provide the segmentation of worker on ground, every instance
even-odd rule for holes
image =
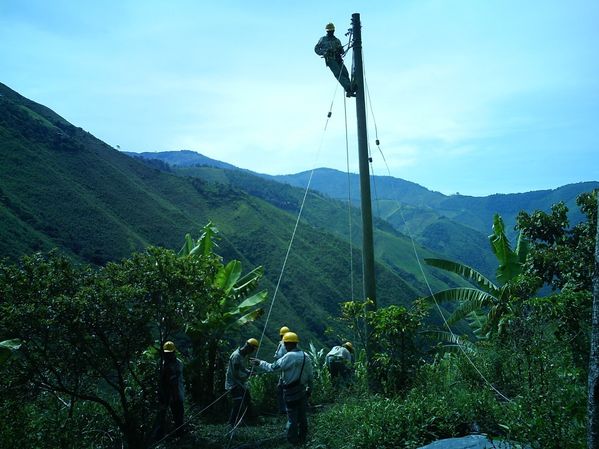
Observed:
[[[251,359],[252,364],[257,367],[258,372],[282,372],[284,396],[288,418],[287,427],[287,439],[289,443],[296,445],[305,443],[308,431],[307,414],[307,399],[312,388],[313,370],[310,358],[297,347],[299,342],[298,335],[292,332],[288,332],[283,335],[283,342],[287,352],[279,359],[272,363],[268,363],[258,359]]]
[[[355,87],[350,79],[348,71],[343,62],[344,51],[340,40],[334,35],[335,27],[333,23],[328,23],[325,28],[327,34],[320,38],[314,49],[316,54],[324,58],[326,64],[343,87],[345,89],[347,97],[355,96]]]
[[[350,381],[352,372],[353,359],[352,355],[354,351],[353,346],[351,342],[346,342],[339,346],[334,346],[325,357],[326,364],[330,373],[332,383],[335,388],[344,387],[348,385]]]
[[[184,415],[184,387],[181,361],[176,358],[176,347],[173,341],[166,341],[162,349],[163,355],[161,364],[158,393],[159,401],[159,409],[155,431],[155,437],[158,441],[165,436],[166,428],[166,418],[169,407],[174,420],[175,428],[173,432],[174,436],[179,436],[183,434]]]
[[[287,352],[283,340],[283,335],[291,330],[286,326],[282,326],[279,331],[280,339],[274,355],[273,357],[275,361],[279,359]],[[277,385],[277,401],[280,414],[285,414],[286,412],[285,402],[283,396],[283,385],[282,374],[279,378]]]
[[[247,421],[252,421],[256,419],[251,406],[251,398],[247,383],[252,371],[248,367],[248,357],[257,350],[259,345],[258,340],[254,338],[249,338],[243,346],[237,349],[231,354],[226,372],[225,389],[229,392],[232,402],[232,407],[229,419],[229,425],[236,426],[245,417]]]

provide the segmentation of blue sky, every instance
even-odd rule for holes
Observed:
[[[0,82],[44,105],[113,146],[129,151],[157,151],[187,149],[251,170],[273,174],[293,173],[323,166],[346,170],[344,97],[335,80],[313,49],[326,23],[333,20],[342,41],[353,12],[361,13],[366,77],[375,121],[369,111],[369,140],[374,143],[374,123],[392,175],[447,194],[485,195],[553,188],[572,182],[599,180],[599,4],[594,0],[504,0],[300,1],[131,1],[0,0]],[[354,100],[347,100],[351,171],[358,171]],[[373,144],[373,168],[376,175],[387,175],[387,168]],[[333,100],[333,115],[324,134],[326,113]]]

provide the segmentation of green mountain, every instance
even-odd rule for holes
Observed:
[[[487,237],[490,233],[494,214],[498,213],[503,217],[510,239],[515,242],[518,236],[514,228],[518,211],[548,210],[557,202],[564,201],[570,210],[570,221],[575,224],[583,218],[576,205],[576,197],[581,193],[599,187],[599,182],[587,182],[568,185],[554,189],[514,194],[497,194],[484,197],[475,197],[456,194],[448,196],[427,189],[415,183],[401,179],[387,176],[371,176],[371,189],[374,199],[373,213],[390,224],[398,231],[413,238],[421,245],[448,259],[457,260],[476,268],[488,276],[494,277],[497,262],[490,249]],[[313,171],[289,175],[273,176],[254,173],[263,178],[291,185],[304,189],[312,175],[310,189],[331,198],[346,202],[350,198],[353,205],[359,207],[360,199],[359,176],[325,168],[320,168]],[[193,176],[205,176],[207,171],[194,170],[198,166],[228,168],[234,170],[242,170],[191,151],[170,152],[144,153],[135,156],[144,158],[154,164],[161,161],[174,167],[176,173]],[[254,181],[251,188],[252,195],[262,196],[264,190],[270,192],[265,199],[274,201],[274,205],[284,208],[285,199],[277,198],[277,187],[270,187],[265,183]],[[319,220],[313,220],[311,224],[318,226]],[[241,188],[248,188],[247,182]],[[223,181],[215,176],[216,181]]]
[[[590,191],[599,186],[599,182],[593,181],[567,185],[554,189],[512,194],[496,194],[484,197],[475,197],[456,194],[448,196],[427,189],[415,183],[387,176],[374,176],[371,185],[376,205],[374,211],[378,209],[381,216],[390,221],[400,230],[414,221],[414,229],[421,229],[422,225],[434,222],[437,218],[444,217],[485,234],[489,234],[494,213],[501,214],[508,229],[512,229],[515,223],[515,218],[519,211],[549,210],[552,204],[563,200],[570,209],[572,222],[577,222],[581,219],[575,203],[576,198],[580,193]],[[331,197],[346,200],[350,190],[352,202],[359,202],[359,176],[351,173],[349,184],[347,173],[329,169],[316,169],[312,177],[312,185],[314,189]],[[276,176],[275,179],[297,186],[305,185],[311,172],[303,172],[293,175]],[[396,217],[401,207],[406,222],[400,217]]]
[[[149,152],[133,153],[135,152],[123,152],[132,157],[136,157],[144,159],[159,160],[171,166],[208,166],[229,169],[236,169],[237,167],[227,163],[219,161],[189,150],[182,150],[178,151],[165,151],[157,153]],[[158,153],[161,157],[155,157]]]
[[[0,255],[15,259],[24,254],[57,247],[77,260],[101,264],[124,257],[151,244],[178,249],[186,232],[196,233],[210,220],[220,229],[222,238],[217,251],[227,259],[238,258],[246,270],[258,265],[265,266],[265,287],[273,294],[293,231],[303,191],[238,171],[196,168],[202,172],[192,176],[180,176],[149,166],[114,149],[82,129],[72,125],[51,110],[21,96],[0,83]],[[283,323],[303,334],[326,342],[324,331],[327,327],[337,328],[333,317],[339,314],[338,303],[361,295],[359,226],[352,228],[352,251],[342,223],[347,223],[347,207],[344,203],[316,194],[309,194],[304,216],[298,227],[277,296],[269,329],[271,334]],[[410,242],[387,223],[379,221],[376,236],[378,246],[377,285],[380,304],[408,303],[416,297],[425,294],[424,283],[414,261]],[[433,288],[441,288],[452,280],[430,274]],[[434,254],[429,251],[420,249],[424,258]]]

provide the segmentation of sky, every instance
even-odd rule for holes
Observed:
[[[442,193],[480,196],[554,188],[571,183],[599,180],[599,2],[595,0],[447,0],[355,1],[225,0],[221,1],[147,0],[0,0],[0,81],[26,97],[44,105],[114,147],[128,152],[190,150],[246,169],[269,174],[290,174],[322,167],[358,172],[355,99],[346,99],[331,72],[313,50],[327,23],[334,22],[343,44],[354,12],[361,17],[372,173],[405,179]],[[349,53],[345,65],[353,65]],[[381,151],[374,143],[378,135]]]

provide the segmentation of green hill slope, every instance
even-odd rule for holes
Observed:
[[[217,182],[210,176],[183,178],[148,166],[115,150],[85,131],[70,124],[49,109],[27,100],[0,83],[0,250],[3,256],[15,258],[33,251],[57,247],[79,260],[100,264],[124,257],[151,244],[178,249],[186,232],[196,233],[211,219],[223,233],[218,252],[227,259],[239,258],[247,269],[264,264],[266,276],[263,286],[273,293],[284,260],[298,208],[297,188],[291,197],[294,201],[282,207],[262,195],[254,196],[248,180],[243,186],[229,180],[238,178],[222,171],[214,176],[226,176],[229,182]],[[270,333],[284,323],[305,335],[324,341],[324,328],[337,326],[332,318],[338,314],[338,302],[351,299],[350,254],[347,239],[341,238],[340,225],[324,226],[323,222],[336,220],[316,211],[306,213],[306,219],[300,223],[273,311]],[[410,301],[424,292],[409,268],[395,266],[383,256],[392,249],[386,247],[377,266],[379,300],[384,304]],[[361,295],[359,250],[353,249],[354,290]],[[386,245],[393,246],[398,238],[397,232],[385,224]],[[344,208],[343,203],[335,203],[340,217]],[[322,196],[312,195],[309,200],[326,201]],[[280,196],[282,202],[290,201],[286,196]]]

